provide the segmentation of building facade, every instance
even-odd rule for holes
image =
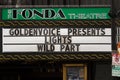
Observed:
[[[0,23],[1,29],[1,43],[0,66],[0,80],[27,80],[25,79],[34,80],[39,80],[44,79],[48,80],[52,79],[57,80],[113,80],[118,78],[112,77],[111,68],[111,61],[112,57],[111,56],[112,50],[115,50],[116,42],[113,36],[114,31],[112,31],[112,22],[108,14],[110,10],[111,6],[111,1],[109,0],[52,0],[3,0],[5,1],[0,1],[1,5],[1,19]],[[116,20],[116,24],[119,25],[119,20]]]

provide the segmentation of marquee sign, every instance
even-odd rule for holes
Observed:
[[[108,17],[108,11],[109,13],[110,8],[13,8],[9,9],[11,8],[7,9],[9,8],[6,8],[2,9],[2,20],[62,20],[77,19],[110,19],[109,15]]]
[[[111,28],[71,28],[65,27],[67,28],[57,27],[51,28],[2,28],[2,51],[3,53],[10,52],[98,52],[111,52]]]

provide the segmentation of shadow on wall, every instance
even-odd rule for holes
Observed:
[[[112,0],[0,0],[0,5],[110,5],[111,1]]]
[[[33,0],[0,0],[0,5],[31,5]]]

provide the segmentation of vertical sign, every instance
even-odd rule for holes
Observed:
[[[118,42],[117,45],[117,51],[112,53],[112,76],[115,76],[120,77],[120,42]]]
[[[120,53],[119,55],[116,51],[116,53],[112,53],[112,76],[115,76],[120,77]]]

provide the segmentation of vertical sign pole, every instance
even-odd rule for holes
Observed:
[[[112,0],[112,4],[111,2],[112,6],[111,8],[113,17],[111,18],[112,24],[112,50],[116,50],[117,52],[117,47],[116,42],[117,44],[116,38],[117,30],[115,21],[116,19],[114,18],[116,18],[115,14],[116,14],[114,10],[117,10],[114,8],[117,8],[113,5],[115,4],[114,1],[115,0]],[[117,77],[113,77],[113,80],[119,80],[119,78]],[[111,69],[112,69],[112,68],[111,67]]]
[[[117,50],[116,39],[116,34],[117,30],[116,30],[115,17],[112,17],[111,21],[112,19],[112,50]],[[112,7],[111,8],[113,16],[115,14],[114,11],[114,5],[113,7],[114,1],[112,0]]]

